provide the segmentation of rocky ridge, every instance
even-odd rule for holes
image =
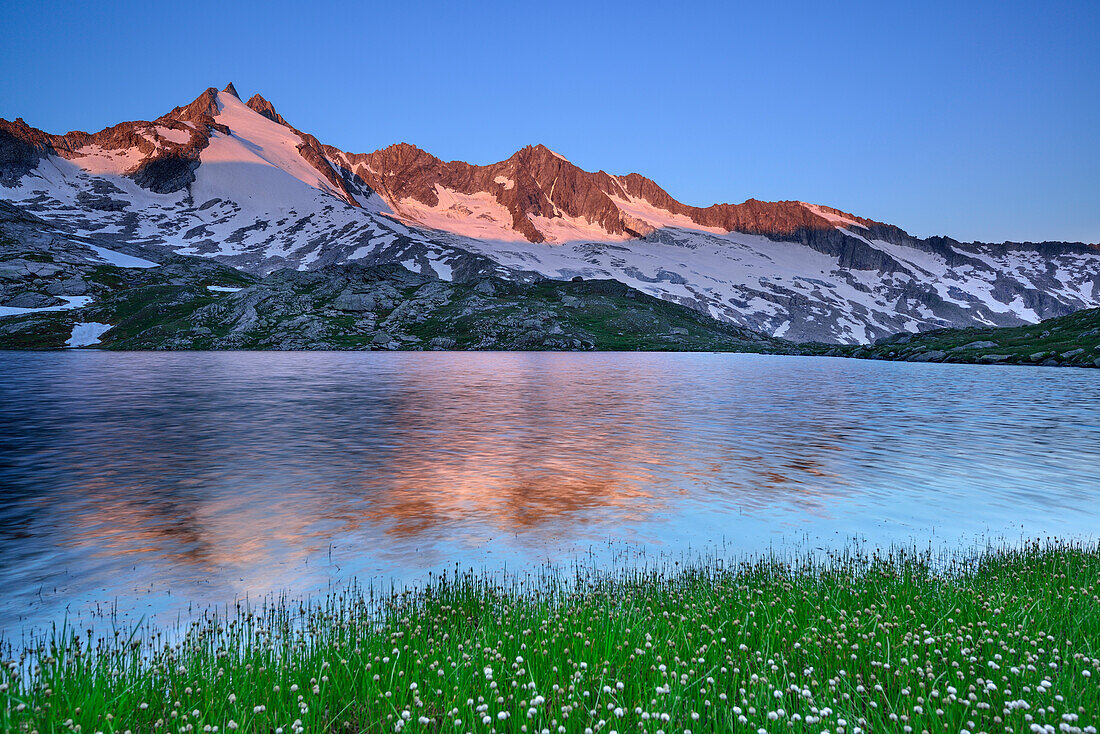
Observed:
[[[418,273],[457,282],[492,276],[528,283],[544,278],[610,279],[749,329],[799,341],[868,342],[893,333],[951,327],[1020,325],[1100,305],[1100,248],[1082,243],[964,243],[945,237],[917,239],[894,226],[827,207],[789,200],[694,207],[680,203],[644,175],[584,171],[544,146],[529,146],[500,162],[484,166],[442,160],[404,142],[365,155],[340,151],[293,126],[260,94],[243,103],[232,84],[220,92],[213,88],[151,122],[125,122],[96,133],[47,134],[20,121],[0,121],[0,196],[76,236],[96,237],[108,247],[208,257],[259,276],[284,268],[322,269],[343,263],[400,264]]]

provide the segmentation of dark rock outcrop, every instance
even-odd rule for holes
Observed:
[[[251,109],[276,123],[290,127],[283,117],[277,113],[272,103],[257,93],[252,96],[246,104]]]

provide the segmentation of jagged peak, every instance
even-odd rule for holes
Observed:
[[[392,150],[411,151],[421,153],[427,152],[413,144],[403,141],[382,148],[381,150]]]
[[[231,95],[240,101],[240,97],[233,83],[229,82],[225,88],[221,91]]]
[[[281,125],[290,126],[281,115],[277,113],[273,104],[261,95],[257,93],[252,96],[246,104],[251,109],[261,115]]]
[[[524,154],[535,154],[539,157],[544,158],[547,156],[551,156],[571,165],[573,165],[566,157],[555,151],[542,143],[526,146],[515,154],[513,157],[520,156]]]
[[[393,160],[401,165],[405,165],[412,162],[436,164],[443,163],[440,159],[415,145],[403,141],[385,147],[376,151],[371,155]]]
[[[187,105],[175,108],[162,117],[185,121],[195,121],[203,117],[212,118],[219,114],[218,92],[216,88],[210,86],[193,101]]]

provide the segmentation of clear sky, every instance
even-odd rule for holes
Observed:
[[[896,224],[917,235],[946,234],[962,239],[1100,240],[1100,1],[798,2],[524,2],[426,3],[413,0],[336,3],[229,2],[0,2],[0,118],[19,118],[48,131],[93,130],[127,119],[151,119],[231,79],[245,99],[258,90],[294,125],[341,149],[362,152],[407,140],[442,158],[484,163],[503,159],[525,144],[544,143],[585,169],[648,175],[685,203],[700,205],[751,198],[808,200]]]

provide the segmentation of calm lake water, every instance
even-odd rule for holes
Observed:
[[[773,547],[829,548],[852,542],[946,546],[1046,536],[1094,538],[1100,529],[1100,371],[939,365],[725,354],[227,353],[65,353],[0,353],[0,633],[12,634],[115,605],[129,616],[177,614],[191,603],[203,606],[284,590],[301,595],[355,578],[415,581],[450,567],[517,570],[538,563],[609,562],[625,554],[757,553]]]

